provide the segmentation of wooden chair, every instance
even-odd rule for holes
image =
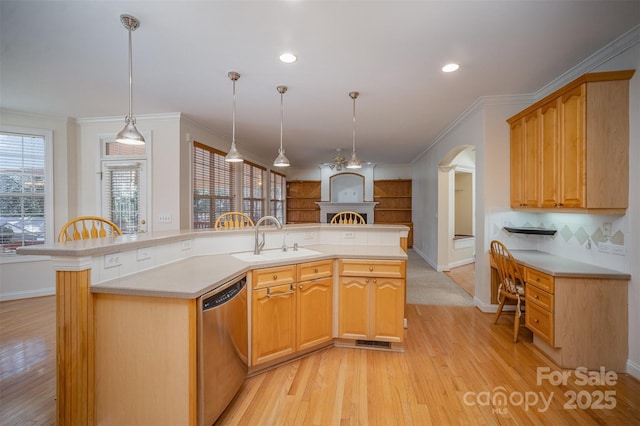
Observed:
[[[239,212],[228,212],[221,215],[215,222],[214,227],[216,230],[220,229],[225,230],[240,229],[252,227],[254,226],[254,223],[250,217],[246,214]]]
[[[102,238],[112,236],[122,235],[122,232],[118,225],[108,219],[96,216],[80,216],[68,221],[62,228],[59,234],[58,241],[63,242],[76,240]]]
[[[495,240],[491,242],[490,251],[493,262],[495,263],[499,278],[498,297],[499,305],[494,322],[496,324],[500,316],[506,300],[509,299],[516,301],[516,309],[514,323],[513,341],[516,343],[518,339],[519,326],[520,326],[523,304],[525,300],[525,282],[521,274],[521,270],[513,257],[507,248],[500,242]]]
[[[356,212],[350,211],[343,211],[338,213],[333,216],[330,222],[332,224],[365,224],[366,222],[363,216]]]

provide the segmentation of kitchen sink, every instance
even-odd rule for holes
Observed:
[[[297,250],[290,249],[287,251],[283,251],[280,249],[263,250],[260,254],[257,255],[252,252],[241,252],[232,254],[232,256],[240,260],[247,262],[274,261],[272,260],[285,260],[321,254],[321,252],[309,249],[301,248]]]

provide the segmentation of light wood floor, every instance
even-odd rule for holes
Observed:
[[[472,297],[475,295],[475,263],[468,264],[453,268],[448,271],[443,272],[463,289]]]
[[[331,348],[248,379],[234,401],[219,420],[217,425],[351,425],[491,425],[520,424],[587,425],[591,424],[634,425],[640,421],[640,382],[627,375],[620,374],[614,386],[577,385],[575,375],[569,378],[566,385],[553,386],[545,379],[539,386],[536,382],[536,368],[549,367],[551,371],[561,371],[531,345],[531,332],[523,328],[518,344],[511,343],[512,317],[503,314],[498,325],[492,325],[493,315],[483,313],[472,307],[454,307],[409,305],[404,354],[362,349]],[[0,303],[0,346],[2,367],[0,390],[0,425],[53,425],[55,421],[55,302],[53,296]],[[572,393],[581,398],[580,403],[593,402],[605,391],[612,393],[609,397],[614,409],[564,409]],[[541,400],[525,408],[520,402],[520,396],[528,397],[533,402],[533,393],[551,400],[547,410]],[[505,393],[513,401],[504,405],[486,405],[490,400]]]

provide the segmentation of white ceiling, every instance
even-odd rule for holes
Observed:
[[[407,164],[426,149],[436,137],[480,96],[533,93],[640,22],[640,1],[304,1],[53,1],[1,1],[0,17],[1,61],[1,108],[79,118],[127,115],[128,105],[128,66],[127,33],[120,21],[119,14],[128,13],[141,20],[141,27],[133,33],[134,115],[180,112],[231,139],[232,84],[226,74],[233,69],[242,75],[237,84],[237,146],[269,161],[276,156],[280,133],[280,97],[275,86],[286,85],[290,88],[284,96],[284,147],[293,166],[311,165],[330,159],[338,147],[350,153],[352,138],[352,102],[347,93],[357,90],[357,149],[360,159],[385,164]],[[295,64],[280,63],[277,56],[287,50],[299,55]],[[459,62],[461,69],[447,75],[439,69],[448,62]]]

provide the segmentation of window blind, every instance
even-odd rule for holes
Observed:
[[[46,172],[45,167],[47,163],[45,141],[45,137],[2,132],[0,136],[0,243],[3,252],[14,252],[16,247],[31,244],[44,244],[46,230],[45,207],[46,193],[51,190],[45,178]]]
[[[248,215],[256,222],[264,215],[265,211],[264,207],[266,191],[264,183],[266,171],[266,168],[245,160],[243,164],[243,212]]]
[[[285,223],[285,219],[284,214],[285,208],[284,204],[286,199],[286,177],[278,172],[270,171],[270,206],[271,214],[279,219],[281,223]]]
[[[233,206],[234,172],[233,164],[225,161],[226,153],[194,141],[193,158],[193,228],[213,228],[216,219],[222,214],[231,211]]]
[[[144,198],[142,194],[144,190],[144,172],[142,163],[138,162],[123,163],[121,162],[105,162],[103,165],[103,211],[106,216],[120,227],[123,233],[138,233],[140,221],[144,214],[141,210]]]

